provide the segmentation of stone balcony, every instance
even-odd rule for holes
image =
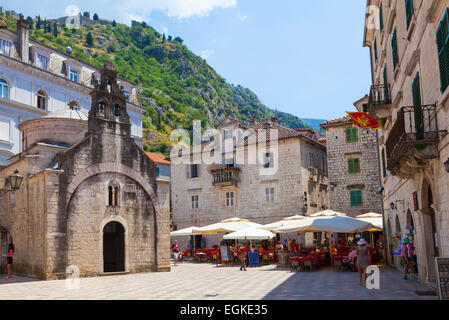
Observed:
[[[381,119],[386,118],[391,116],[392,106],[391,93],[390,88],[390,84],[382,84],[378,85],[374,85],[371,87],[368,107],[367,111],[369,115],[378,120]]]
[[[398,116],[388,136],[386,143],[387,168],[394,175],[402,179],[407,179],[412,177],[418,172],[420,168],[425,167],[430,159],[439,158],[438,144],[440,140],[440,135],[448,133],[446,131],[438,129],[437,120],[436,105],[424,105],[418,106],[403,107],[398,113]]]
[[[217,187],[220,187],[233,186],[237,187],[239,182],[240,182],[240,169],[238,168],[225,168],[221,169],[217,169],[213,170],[210,171],[213,176],[213,185]]]

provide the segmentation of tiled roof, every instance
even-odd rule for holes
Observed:
[[[280,140],[294,138],[299,138],[303,136],[303,135],[296,131],[292,129],[286,128],[280,125],[276,122],[272,122],[271,120],[265,120],[249,128],[256,132],[244,139],[244,145],[253,144],[258,143],[258,134],[264,131],[266,134],[266,142],[269,142],[271,139],[270,134],[270,130],[277,130],[277,140]]]
[[[343,124],[352,123],[352,121],[350,117],[349,116],[345,116],[337,119],[331,120],[321,123],[320,127],[321,126],[323,128],[331,126]]]
[[[7,24],[1,19],[0,20],[0,29],[6,29],[7,28]]]
[[[170,165],[171,162],[165,159],[167,158],[162,154],[158,153],[157,153],[146,152],[145,154],[150,158],[153,162],[162,164],[166,164]]]

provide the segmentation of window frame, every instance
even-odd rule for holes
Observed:
[[[12,42],[4,39],[0,39],[0,53],[6,56],[10,57],[11,55]],[[8,46],[9,52],[7,52],[7,53],[3,51],[3,47],[4,48]]]
[[[413,0],[405,0],[406,19],[407,31],[409,28],[414,15],[414,4]]]
[[[47,110],[48,102],[48,94],[43,90],[41,89],[37,91],[36,96],[37,96],[37,100],[36,107],[39,109],[43,110]],[[43,99],[43,107],[40,107],[39,104],[40,98]]]
[[[348,158],[347,161],[348,167],[348,171],[347,169],[348,174],[357,174],[361,173],[361,161],[359,157],[354,157],[352,158]],[[352,171],[351,169],[352,167]]]
[[[265,197],[266,203],[275,203],[275,187],[265,187]]]
[[[235,201],[234,202],[235,196],[235,192],[233,191],[227,191],[225,194],[225,203],[226,207],[234,207]]]
[[[359,139],[358,128],[356,127],[345,128],[345,132],[346,140],[345,138],[346,143],[355,143],[359,142]]]
[[[363,205],[363,190],[350,190],[350,201],[351,207],[362,207]]]
[[[396,69],[399,64],[399,55],[398,51],[397,34],[397,30],[395,26],[391,41],[392,49],[392,53],[393,65],[395,71]]]
[[[191,195],[191,209],[198,209],[200,208],[199,195]]]
[[[75,69],[71,67],[70,66],[69,75],[69,79],[74,82],[78,83],[79,81],[78,82],[79,76],[79,70]],[[73,73],[76,76],[72,78]]]
[[[449,85],[449,7],[444,14],[442,19],[439,24],[436,33],[437,52],[439,63],[441,93],[444,93]],[[443,39],[444,35],[446,37]]]
[[[9,95],[10,89],[9,83],[6,79],[2,78],[0,78],[0,98],[7,99],[9,99]],[[4,93],[6,90],[6,95],[4,95]]]
[[[48,70],[49,58],[50,57],[41,53],[36,53],[36,67],[43,70]],[[39,64],[43,61],[45,61],[45,68]],[[42,57],[42,61],[41,59]]]

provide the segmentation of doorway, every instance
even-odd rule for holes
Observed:
[[[104,272],[121,272],[125,271],[125,236],[124,238],[125,231],[123,225],[115,221],[107,223],[103,230],[103,252],[104,268]]]
[[[433,197],[433,193],[430,185],[426,181],[427,187],[423,190],[427,191],[427,197],[425,203],[424,201],[426,212],[423,216],[423,227],[425,243],[425,248],[427,256],[427,280],[434,281],[436,277],[435,257],[439,257],[439,251],[438,234],[436,220],[436,214],[433,208],[434,201]]]

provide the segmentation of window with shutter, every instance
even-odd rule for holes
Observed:
[[[387,173],[386,165],[385,150],[386,149],[382,149],[382,163],[383,173],[383,177],[386,177]]]
[[[379,11],[380,28],[381,33],[382,32],[384,27],[383,16],[383,11],[382,4],[380,4]]]
[[[346,128],[346,141],[347,143],[358,142],[358,129],[354,127],[352,128]]]
[[[375,39],[374,44],[374,56],[376,63],[378,58],[377,43],[377,39]]]
[[[423,112],[421,107],[416,107],[414,110],[415,128],[417,137],[415,138],[419,139],[423,139],[424,137],[424,129]],[[414,106],[421,106],[421,93],[419,72],[418,72],[415,77],[412,83],[412,90],[413,100]]]
[[[397,43],[397,36],[396,27],[395,29],[392,38],[391,43],[392,41],[392,46],[393,64],[395,70],[399,62],[398,52]]]
[[[360,159],[358,158],[352,158],[348,159],[348,173],[352,174],[359,173],[360,173]]]
[[[360,190],[351,190],[350,193],[350,198],[351,206],[355,207],[359,206],[363,206],[362,191]]]
[[[439,64],[440,73],[441,91],[443,93],[449,85],[449,36],[448,32],[449,28],[449,9],[447,9],[445,14],[437,30],[436,36]]]
[[[409,27],[414,14],[414,9],[413,0],[405,0],[406,16],[407,26],[407,30]]]

